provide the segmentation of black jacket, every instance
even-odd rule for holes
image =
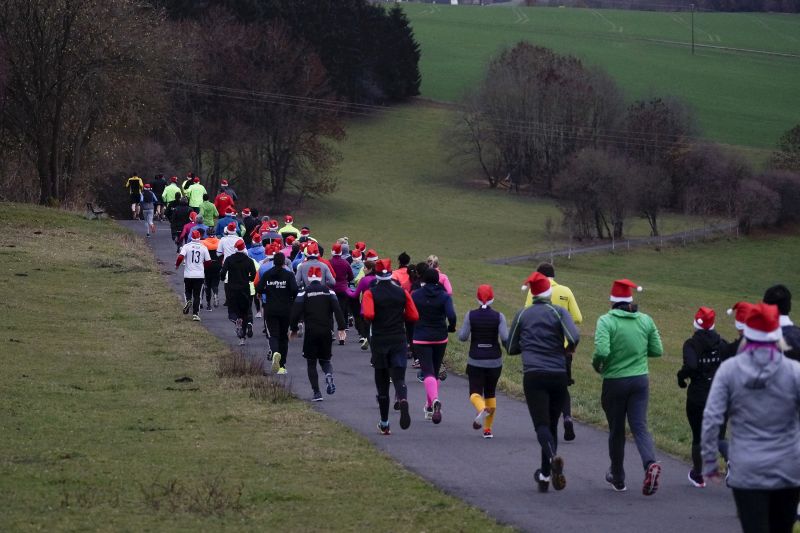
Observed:
[[[184,225],[190,222],[190,217],[189,213],[193,210],[187,205],[180,204],[173,208],[170,214],[170,224],[172,232],[179,232],[183,230]]]
[[[683,365],[677,375],[680,384],[686,380],[690,380],[687,393],[687,400],[704,405],[710,390],[713,378],[720,365],[729,353],[729,344],[714,330],[701,330],[695,330],[694,335],[685,341],[683,348]]]
[[[339,332],[346,329],[346,323],[334,291],[315,280],[305,287],[303,291],[299,292],[293,304],[290,322],[290,329],[294,332],[298,332],[298,324],[301,319],[304,321],[306,332],[319,333],[333,330],[333,318],[335,314]]]
[[[224,262],[220,272],[220,276],[223,281],[228,275],[227,284],[228,288],[232,290],[240,290],[247,289],[249,295],[249,283],[254,281],[256,274],[255,266],[253,261],[246,253],[240,252],[236,252],[228,257]]]
[[[265,295],[264,311],[266,315],[276,315],[289,316],[294,301],[297,295],[298,289],[295,276],[282,267],[273,266],[270,270],[266,271],[260,279],[256,289],[256,293]]]
[[[782,326],[782,331],[784,339],[791,349],[784,353],[787,357],[796,361],[800,361],[800,328],[793,325]]]

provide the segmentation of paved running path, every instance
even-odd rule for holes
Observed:
[[[488,441],[470,427],[474,412],[468,400],[468,386],[465,379],[451,374],[440,388],[444,419],[438,426],[423,420],[424,388],[415,378],[416,371],[409,368],[406,374],[413,425],[406,431],[399,429],[399,413],[391,412],[392,436],[377,435],[376,425],[379,418],[368,352],[359,350],[356,337],[350,336],[345,346],[334,346],[333,362],[337,392],[314,405],[319,411],[359,432],[405,467],[426,479],[448,493],[484,510],[499,521],[527,531],[546,532],[564,531],[599,532],[673,532],[677,531],[730,532],[739,530],[731,493],[722,485],[701,490],[689,487],[686,477],[689,467],[682,462],[660,453],[663,472],[659,492],[650,498],[641,495],[642,469],[635,446],[629,441],[626,450],[627,493],[615,493],[603,480],[608,464],[606,433],[586,425],[576,424],[577,439],[570,443],[559,443],[559,451],[566,463],[567,488],[560,492],[538,493],[533,480],[533,472],[538,466],[540,453],[526,405],[501,393],[498,397],[498,412],[494,426],[495,438]],[[179,293],[183,293],[182,271],[174,272],[175,247],[170,240],[167,226],[159,223],[159,232],[149,241],[169,282]],[[288,383],[299,398],[309,400],[311,393],[298,341],[292,341],[288,357]],[[225,308],[221,306],[211,312],[201,312],[203,326],[238,350],[233,326],[226,318]],[[254,336],[243,349],[251,357],[263,356],[268,344],[257,323]],[[144,233],[144,223],[127,221],[122,224],[140,234]],[[190,317],[182,315],[176,298],[175,318],[189,323]]]

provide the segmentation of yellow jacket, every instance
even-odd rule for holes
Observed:
[[[554,279],[550,278],[552,292],[551,299],[551,303],[561,306],[569,312],[575,324],[580,324],[582,321],[582,315],[572,292],[567,286],[559,285]],[[531,306],[533,302],[533,298],[530,290],[528,290],[525,307]]]

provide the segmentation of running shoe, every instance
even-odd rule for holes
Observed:
[[[258,311],[255,316],[255,318],[261,319],[262,317],[262,312],[260,311]]]
[[[236,326],[235,330],[237,338],[242,339],[244,338],[244,331],[240,324],[237,323]]]
[[[183,310],[183,314],[188,314],[192,306],[192,301],[191,299],[187,299],[184,305]]]
[[[614,491],[619,492],[623,492],[627,490],[627,488],[624,481],[615,480],[613,476],[610,471],[605,474],[605,481],[612,487]]]
[[[399,400],[400,418],[400,425],[401,429],[405,430],[409,428],[411,424],[411,420],[409,412],[409,407],[408,403],[406,399]]]
[[[305,329],[303,321],[298,324],[297,338],[303,338],[304,334],[304,329]]]
[[[213,303],[214,307],[219,307],[219,299],[217,294],[215,293],[213,296]]]
[[[273,352],[272,357],[272,371],[274,374],[278,372],[280,368],[281,356],[282,355],[278,352]]]
[[[246,326],[246,334],[248,338],[252,338],[253,336],[253,332],[252,323],[250,323],[248,322]]]
[[[212,311],[212,308],[210,303],[207,303],[206,307],[206,311]]]
[[[244,346],[245,344],[245,340],[244,338],[240,338],[239,342],[239,346]]]
[[[364,338],[363,337],[360,341],[360,344],[361,350],[365,351],[369,349],[369,344],[368,339]]]
[[[393,409],[396,411],[399,411],[400,409],[400,403],[398,399],[395,399],[395,401],[393,405]]]
[[[705,488],[706,485],[702,474],[696,472],[693,469],[688,472],[688,479],[691,485],[697,488]]]
[[[437,399],[435,399],[432,406],[433,410],[432,418],[431,419],[434,424],[438,424],[442,421],[441,406],[441,402]]]
[[[537,469],[534,475],[535,481],[537,482],[538,488],[540,492],[548,492],[549,488],[550,480],[550,476],[544,476],[541,470]]]
[[[424,383],[424,375],[421,369],[419,370],[418,371],[416,377],[417,377],[417,381],[421,383]]]
[[[330,373],[325,374],[326,390],[327,394],[331,395],[335,393],[336,391],[336,387],[334,381],[333,375]]]
[[[324,400],[320,391],[314,391],[313,393],[312,402],[319,402]]]
[[[379,434],[386,436],[390,436],[391,434],[389,423],[384,426],[380,421],[377,425],[377,427]]]
[[[486,439],[491,439],[493,438],[493,434],[491,430],[489,429],[487,429],[483,431],[483,438]]]
[[[429,421],[433,420],[432,419],[433,413],[433,408],[431,407],[425,407],[424,410],[424,420]]]
[[[421,367],[419,359],[414,359],[411,365],[411,367],[417,369]]]
[[[564,441],[571,441],[575,440],[575,436],[573,420],[565,418],[564,421]]]
[[[564,489],[566,485],[566,480],[563,473],[564,465],[564,461],[560,456],[556,455],[551,460],[551,471],[552,485],[555,490],[559,491]]]
[[[483,427],[483,423],[485,419],[489,414],[488,410],[484,409],[474,418],[472,426],[474,430],[479,430]]]
[[[661,466],[657,463],[653,462],[647,467],[642,492],[646,496],[652,495],[657,492],[659,485],[659,479],[661,471]]]
[[[277,372],[277,375],[285,375],[288,373],[285,367],[281,367]]]
[[[348,329],[352,328],[355,326],[354,322],[354,318],[351,316],[349,316],[348,321]]]
[[[199,315],[195,314],[192,316],[192,320],[195,321],[200,321],[201,319]]]
[[[448,375],[445,367],[441,367],[438,378],[442,382],[446,380]]]

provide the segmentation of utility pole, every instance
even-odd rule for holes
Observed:
[[[694,19],[695,5],[693,2],[691,5],[691,54],[694,55],[695,53],[695,45],[694,24]]]

